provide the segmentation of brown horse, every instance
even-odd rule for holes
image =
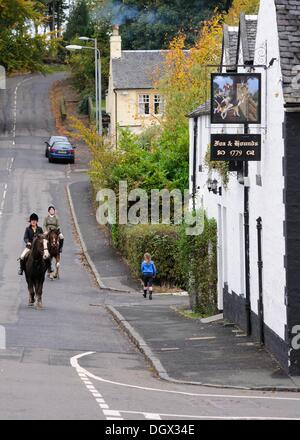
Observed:
[[[52,267],[52,261],[54,258],[55,262],[55,270],[54,272],[50,272],[50,268],[48,271],[48,275],[51,280],[55,278],[59,279],[60,260],[59,239],[60,231],[59,229],[55,229],[50,231],[47,236],[49,244],[49,251],[50,255],[51,265]]]
[[[50,264],[49,257],[48,242],[41,233],[33,241],[32,246],[25,263],[25,274],[28,287],[29,295],[29,301],[28,305],[33,306],[36,300],[36,308],[42,308],[42,300],[43,286],[45,278],[45,274]]]

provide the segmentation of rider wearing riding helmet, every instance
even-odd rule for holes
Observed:
[[[19,275],[22,275],[25,268],[24,266],[25,258],[28,254],[30,251],[32,243],[35,237],[40,234],[43,234],[43,230],[42,228],[38,226],[38,223],[39,219],[37,214],[33,213],[32,213],[29,220],[30,224],[25,230],[24,237],[24,241],[26,245],[26,247],[22,253],[20,257],[20,262]]]
[[[55,208],[52,204],[48,209],[48,215],[45,217],[43,226],[44,226],[45,233],[47,234],[52,230],[59,230],[60,234],[59,235],[59,251],[61,254],[63,247],[64,241],[64,237],[62,233],[61,232],[60,224],[58,216],[56,214],[56,210]]]

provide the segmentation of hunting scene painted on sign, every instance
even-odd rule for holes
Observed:
[[[261,117],[261,78],[260,74],[229,74],[212,74],[211,98],[212,102],[211,123],[222,124],[259,124]]]

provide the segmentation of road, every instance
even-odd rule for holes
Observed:
[[[55,131],[48,98],[48,91],[52,83],[64,74],[60,73],[44,77],[40,75],[12,78],[8,80],[8,89],[0,92],[0,319],[0,419],[70,419],[155,420],[174,419],[291,418],[300,418],[300,395],[296,393],[265,393],[178,385],[161,381],[154,377],[143,357],[120,331],[103,306],[106,301],[115,304],[122,301],[122,293],[100,292],[82,261],[81,249],[74,233],[65,187],[73,179],[80,179],[80,174],[72,173],[67,165],[49,164],[44,155],[44,140]],[[44,309],[40,311],[27,307],[27,291],[24,278],[17,275],[17,258],[22,249],[22,238],[29,214],[34,211],[43,217],[49,204],[56,205],[61,219],[65,241],[61,280],[53,282],[46,279],[43,298]]]

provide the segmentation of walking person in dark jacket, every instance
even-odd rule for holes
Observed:
[[[20,257],[20,262],[19,275],[22,275],[25,268],[25,259],[28,254],[30,251],[32,243],[35,237],[40,234],[43,234],[43,230],[42,228],[38,226],[38,222],[39,218],[38,218],[37,214],[34,213],[30,215],[30,219],[29,220],[30,224],[25,230],[24,237],[24,241],[26,245],[26,246]]]
[[[142,278],[144,287],[144,291],[143,295],[145,299],[147,296],[147,290],[149,293],[149,300],[152,300],[153,282],[153,280],[156,275],[157,271],[154,263],[151,259],[151,255],[149,253],[145,253],[143,262],[142,262],[141,266]]]

